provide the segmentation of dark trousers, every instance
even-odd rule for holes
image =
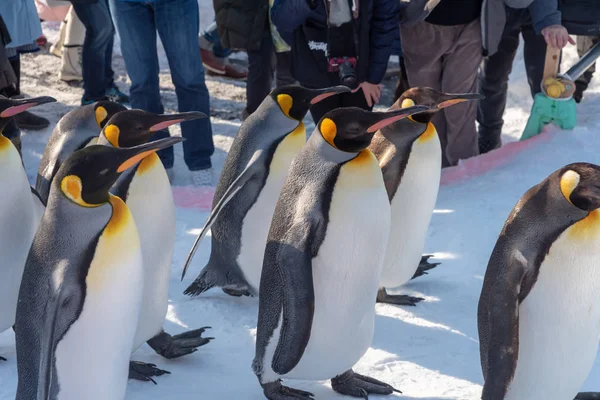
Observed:
[[[361,89],[354,93],[344,93],[329,97],[312,106],[309,111],[316,125],[326,113],[334,109],[344,107],[357,107],[366,110],[371,111],[373,107],[369,107],[364,96],[362,89]]]
[[[205,83],[204,71],[198,46],[199,12],[197,0],[159,0],[149,3],[112,0],[114,16],[121,41],[121,47],[128,74],[131,80],[130,99],[132,107],[159,114],[165,113],[160,97],[159,68],[157,49],[157,30],[165,49],[178,102],[179,112],[200,111],[210,116],[209,93]],[[210,118],[181,122],[182,136],[186,139],[183,143],[184,160],[190,171],[206,169],[211,167],[211,158],[214,148]],[[166,169],[174,165],[174,149],[170,147],[157,152]],[[154,139],[169,137],[168,130],[163,130],[154,135]]]
[[[114,73],[112,69],[112,61],[114,38],[115,31],[111,17],[108,0],[100,0],[96,3],[89,4],[77,3],[73,3],[73,8],[78,17],[86,28],[85,38],[82,50],[82,72],[84,92],[84,99],[89,100],[98,100],[105,97],[106,90],[113,86]]]
[[[291,52],[278,53],[274,53],[274,47],[270,31],[267,29],[264,33],[261,49],[257,51],[248,51],[248,62],[249,64],[246,91],[247,99],[246,112],[250,115],[256,110],[271,91],[273,77],[275,73],[276,87],[292,84],[296,81],[291,74],[290,70],[291,64]]]
[[[479,92],[486,97],[478,102],[477,120],[479,124],[479,136],[480,150],[487,151],[501,146],[501,135],[503,124],[503,116],[506,104],[509,76],[512,70],[513,63],[519,44],[519,35],[523,35],[524,45],[524,59],[528,81],[532,97],[541,91],[541,84],[545,61],[546,43],[544,37],[535,33],[530,15],[527,9],[520,10],[507,8],[507,20],[503,34],[497,53],[485,59],[478,77]]]

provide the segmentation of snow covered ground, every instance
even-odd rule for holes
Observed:
[[[442,184],[426,244],[426,251],[435,253],[442,265],[426,276],[413,281],[396,292],[427,298],[415,308],[377,305],[376,328],[372,346],[356,366],[356,371],[386,381],[402,391],[404,399],[479,399],[483,380],[480,369],[476,317],[476,307],[488,258],[508,213],[523,193],[555,170],[570,162],[585,161],[600,164],[600,135],[600,80],[596,79],[578,110],[578,127],[570,133],[549,126],[543,135],[521,147],[516,145],[511,157],[491,170],[463,180]],[[195,237],[208,215],[205,210],[187,206],[177,209],[178,234],[171,277],[170,304],[165,329],[173,334],[204,326],[213,327],[206,333],[216,339],[192,355],[176,360],[168,361],[158,356],[146,345],[133,356],[137,360],[154,363],[173,373],[157,378],[158,385],[130,381],[126,399],[264,399],[261,389],[251,369],[254,347],[258,303],[256,298],[232,298],[215,289],[193,300],[182,293],[206,262],[209,252],[209,240],[203,241],[184,282],[179,281],[182,265]],[[56,97],[59,102],[34,109],[52,121],[51,127],[42,132],[25,132],[23,139],[24,158],[29,178],[33,182],[44,147],[53,126],[64,113],[79,103],[82,90],[57,80],[59,60],[45,51],[23,58],[23,92],[30,96],[49,95]],[[244,105],[244,83],[207,77],[213,108],[212,119],[217,149],[213,161],[219,171],[240,122],[236,119]],[[522,60],[520,56],[515,65],[511,80],[504,136],[506,143],[518,139],[527,119],[531,103]],[[13,331],[0,333],[0,354],[9,360],[0,364],[0,400],[14,399],[16,387],[16,359]],[[167,112],[175,111],[175,95],[164,57],[162,57],[161,84]],[[328,383],[308,382],[289,382],[292,386],[312,392],[320,399],[343,398],[331,391]],[[183,194],[189,181],[181,156],[181,145],[176,146],[176,190]],[[600,361],[597,361],[584,388],[588,390],[600,389]],[[115,65],[121,87],[127,87],[122,59],[117,53]],[[56,36],[58,24],[48,23],[43,27],[51,42]],[[569,66],[575,59],[575,48],[569,48],[563,64]],[[204,27],[213,20],[210,12],[201,15]],[[211,2],[201,0],[204,11]],[[495,158],[493,153],[482,160]]]

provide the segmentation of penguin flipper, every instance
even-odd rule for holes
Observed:
[[[600,400],[600,392],[581,392],[579,393],[578,393],[574,400]]]
[[[483,287],[485,301],[480,301],[478,313],[478,323],[480,342],[482,368],[485,381],[481,399],[495,399],[504,398],[515,371],[519,347],[518,333],[519,329],[519,297],[527,269],[527,261],[519,250],[515,250],[502,271],[497,274],[486,274]]]
[[[244,185],[254,177],[255,170],[254,166],[256,161],[260,156],[260,155],[252,159],[249,164],[227,189],[219,201],[214,207],[203,228],[197,237],[192,247],[189,252],[183,268],[181,280],[183,280],[190,264],[201,241],[215,222],[220,212],[227,203],[234,198],[234,197],[244,186]]]
[[[280,327],[280,335],[272,362],[272,370],[281,375],[289,373],[299,362],[309,341],[312,327],[315,302],[312,269],[312,254],[310,241],[309,226],[301,224],[290,227],[281,241],[269,241],[266,249],[261,282],[259,316],[259,326],[261,321],[261,311],[263,319],[268,316],[264,314],[278,315]],[[271,314],[275,305],[279,309],[276,314]]]

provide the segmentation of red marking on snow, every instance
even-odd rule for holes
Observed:
[[[446,185],[454,183],[470,178],[481,175],[495,168],[508,163],[515,157],[522,152],[535,145],[549,140],[551,136],[547,131],[542,133],[524,141],[510,142],[498,149],[460,162],[459,166],[449,167],[442,170],[441,181],[441,185]]]
[[[204,187],[182,186],[177,186],[172,188],[175,204],[178,207],[189,209],[197,209],[203,211],[210,211],[212,207],[212,203],[215,191],[215,187]]]

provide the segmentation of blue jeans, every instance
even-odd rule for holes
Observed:
[[[232,53],[231,49],[225,48],[222,45],[220,41],[220,36],[215,22],[214,22],[201,34],[207,41],[213,45],[213,49],[212,50],[215,57],[220,58],[226,58]]]
[[[117,0],[111,0],[113,15],[120,38],[122,51],[127,71],[132,83],[130,90],[130,103],[132,107],[159,114],[164,113],[159,87],[159,66],[156,35],[157,30],[166,52],[178,101],[179,112],[200,111],[210,116],[209,94],[205,83],[204,74],[198,43],[199,21],[199,12],[197,0],[157,0],[153,2],[137,2]],[[206,169],[211,167],[211,156],[214,152],[214,148],[210,118],[185,122],[181,123],[182,135],[187,139],[183,142],[184,160],[190,171]],[[174,149],[170,147],[157,152],[166,168],[172,167],[174,162]],[[153,139],[169,137],[168,130],[163,130],[154,135]]]
[[[114,28],[109,7],[108,0],[100,0],[96,3],[90,4],[83,4],[73,3],[74,10],[84,26],[86,30],[84,43],[82,49],[82,72],[84,92],[84,98],[88,100],[98,100],[104,98],[106,94],[106,90],[114,85],[114,73],[112,69],[112,61],[114,38]]]

